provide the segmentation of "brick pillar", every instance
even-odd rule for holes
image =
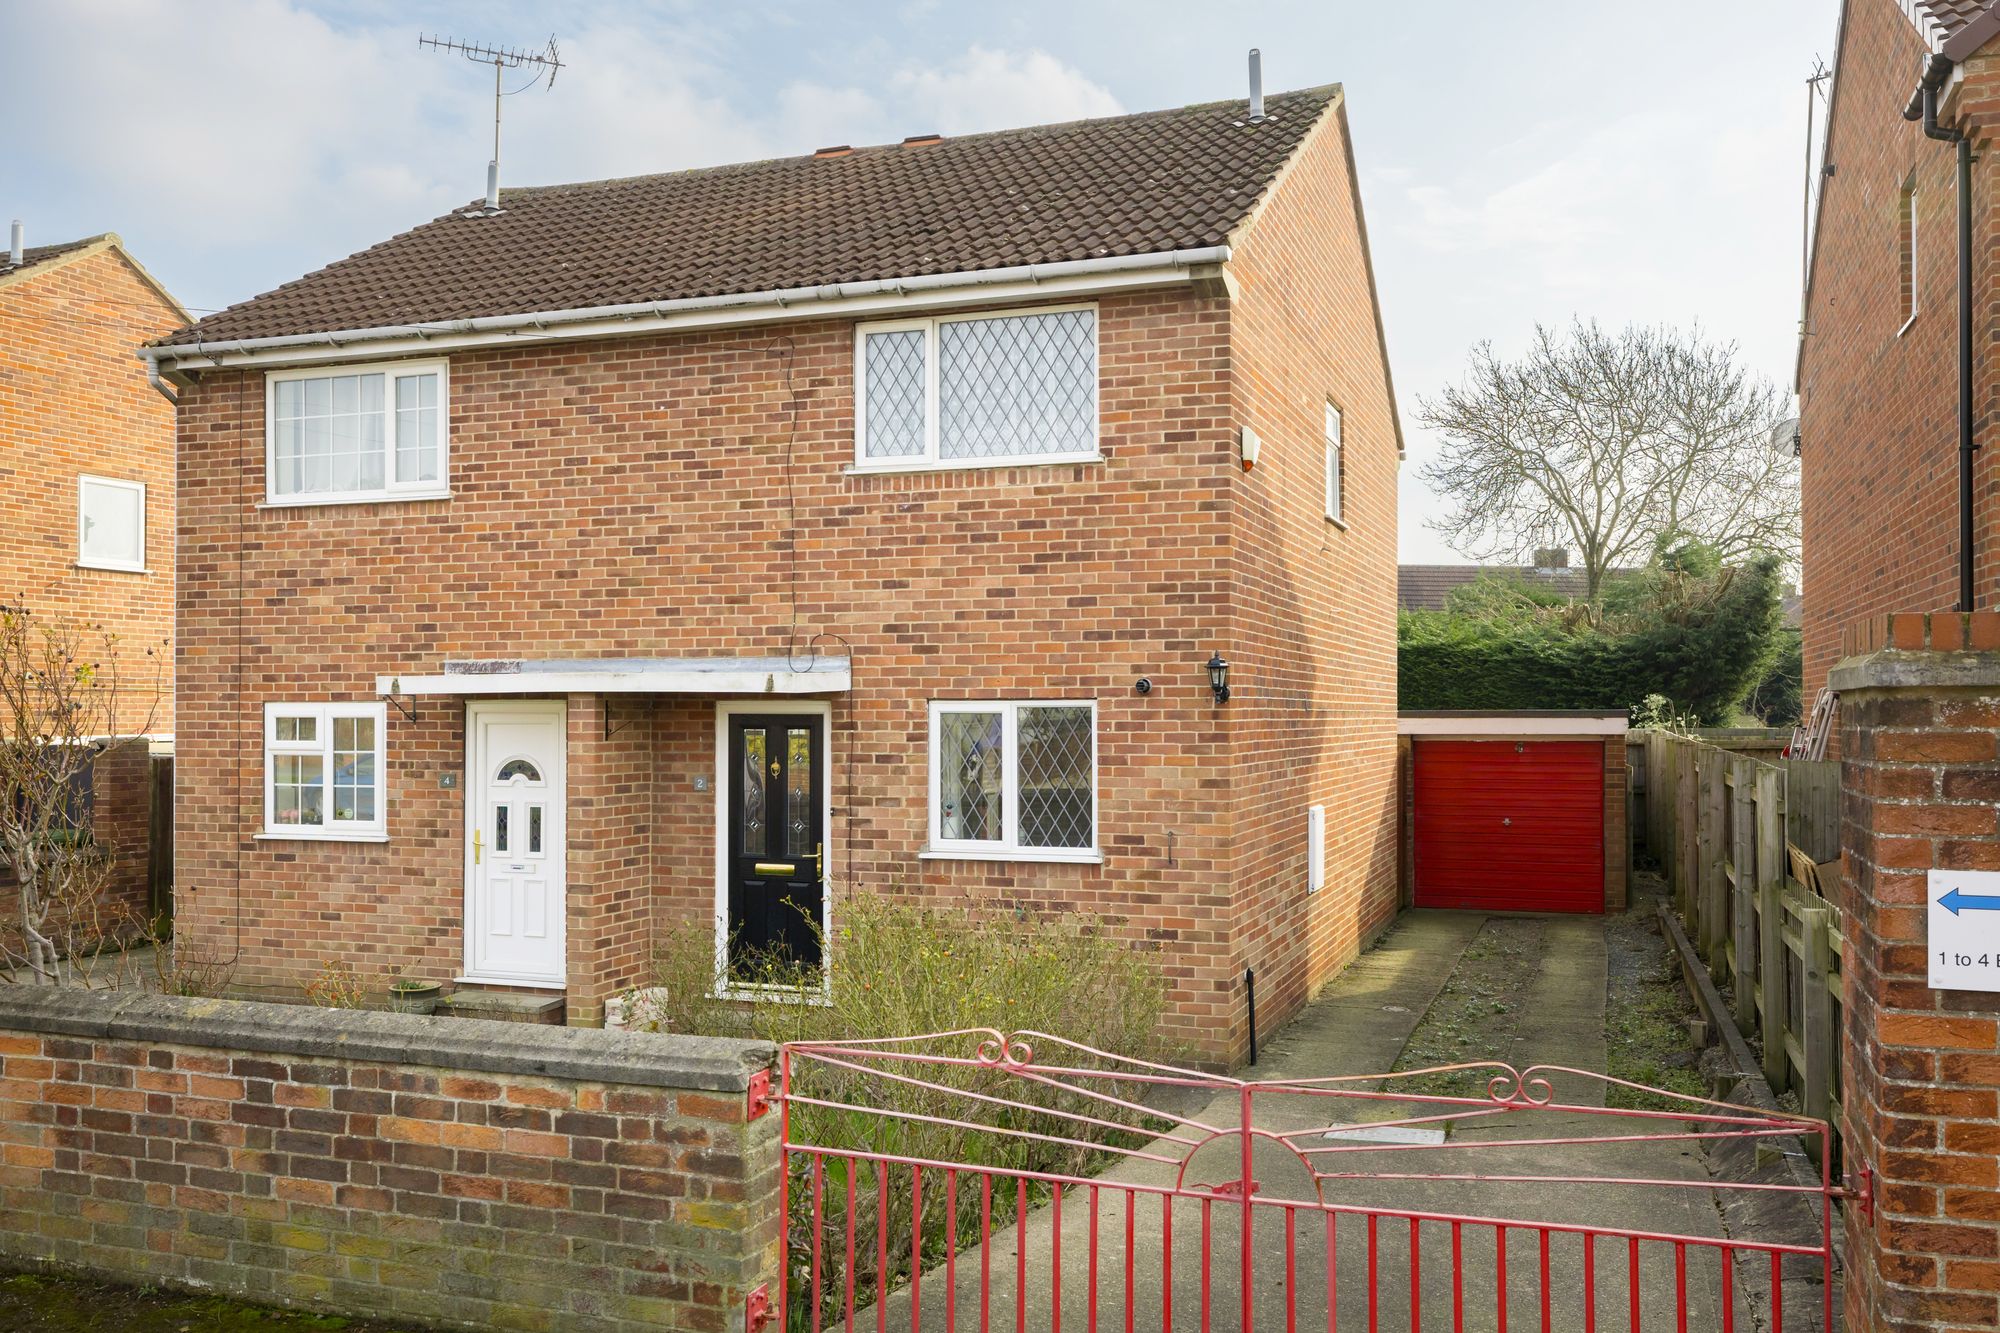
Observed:
[[[1972,614],[1896,614],[1849,627],[1844,657],[1828,678],[1838,692],[1843,794],[1843,1135],[1848,1169],[1875,1172],[1876,1209],[1872,1221],[1851,1205],[1846,1217],[1846,1327],[1851,1330],[2000,1330],[2000,1017],[2000,994],[1929,988],[1928,871],[2000,867],[2000,613]]]

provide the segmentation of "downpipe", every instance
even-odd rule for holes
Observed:
[[[1959,586],[1958,611],[1969,612],[1975,609],[1975,562],[1973,514],[1975,434],[1973,420],[1973,350],[1971,248],[1971,138],[1960,129],[1939,126],[1937,115],[1937,96],[1954,66],[1950,60],[1934,55],[1926,64],[1918,86],[1904,110],[1906,120],[1921,120],[1925,137],[1956,146],[1957,299],[1958,305]]]

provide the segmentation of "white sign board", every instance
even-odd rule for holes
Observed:
[[[2000,991],[2000,872],[1931,870],[1928,877],[1929,985],[1935,989]]]

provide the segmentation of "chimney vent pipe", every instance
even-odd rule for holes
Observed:
[[[1261,61],[1261,54],[1259,48],[1251,48],[1248,57],[1249,87],[1249,112],[1248,119],[1250,123],[1259,123],[1265,118]]]
[[[498,212],[500,207],[499,195],[498,164],[496,159],[489,162],[485,208],[488,213]]]
[[[11,224],[10,247],[10,264],[15,267],[21,266],[24,261],[25,242],[23,221],[15,218]]]

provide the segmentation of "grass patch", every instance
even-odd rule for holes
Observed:
[[[215,1333],[415,1333],[414,1327],[316,1312],[267,1307],[210,1295],[196,1295],[41,1273],[0,1273],[0,1327],[15,1333]]]
[[[1607,1070],[1612,1076],[1685,1096],[1708,1097],[1709,1091],[1698,1066],[1700,1052],[1693,1042],[1689,1026],[1699,1013],[1682,979],[1673,948],[1660,929],[1654,909],[1656,876],[1635,875],[1632,910],[1607,923],[1608,999],[1606,1014]],[[1608,1090],[1607,1105],[1622,1109],[1685,1110],[1683,1103],[1614,1086]]]
[[[1396,1065],[1396,1073],[1477,1061],[1510,1060],[1518,1030],[1515,1018],[1535,974],[1545,927],[1539,918],[1490,918],[1461,956],[1460,961],[1419,1022]],[[1427,1096],[1486,1097],[1494,1069],[1482,1068],[1443,1072],[1394,1082],[1395,1091]]]

